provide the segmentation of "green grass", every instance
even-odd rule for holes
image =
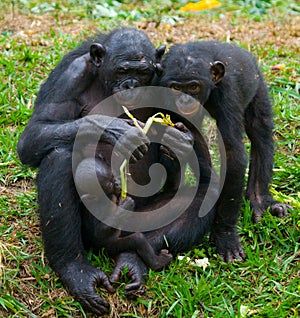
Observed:
[[[73,48],[94,29],[106,30],[124,24],[155,22],[158,34],[162,32],[163,38],[170,25],[185,34],[182,30],[192,23],[216,22],[221,28],[226,20],[232,26],[243,26],[246,20],[252,27],[264,22],[267,30],[271,21],[277,23],[280,29],[289,23],[298,9],[296,2],[262,1],[229,1],[217,10],[202,12],[198,14],[179,12],[179,7],[187,1],[165,1],[162,6],[159,1],[107,1],[107,6],[99,6],[100,1],[5,1],[1,1],[0,27],[0,138],[1,167],[0,174],[1,208],[0,233],[0,317],[89,317],[77,302],[66,292],[61,283],[49,267],[45,258],[39,228],[35,182],[37,170],[22,166],[18,160],[16,152],[17,141],[31,115],[36,94],[41,84],[66,52]],[[300,143],[299,48],[266,37],[259,41],[251,41],[251,51],[258,58],[269,85],[274,104],[275,139],[277,150],[275,155],[274,176],[271,190],[275,198],[293,205],[294,209],[289,216],[283,219],[274,218],[267,213],[259,224],[252,224],[249,204],[245,202],[239,226],[242,242],[248,257],[244,263],[227,264],[222,262],[207,239],[195,249],[186,254],[192,259],[208,257],[210,264],[205,271],[191,264],[187,259],[174,261],[168,269],[158,273],[150,271],[146,294],[135,300],[129,300],[124,297],[124,287],[127,280],[125,276],[117,286],[116,295],[109,295],[100,289],[100,293],[113,305],[113,317],[295,317],[299,317],[300,283],[299,251],[300,223],[299,215],[300,207]],[[104,255],[90,255],[89,260],[109,274],[114,264]],[[23,33],[2,21],[8,15],[27,23]],[[30,27],[26,19],[52,23],[32,35],[26,33]],[[244,40],[254,35],[236,33],[234,41],[245,47],[250,44]],[[285,64],[284,70],[272,72],[272,65]],[[290,34],[280,34],[281,38],[292,36],[293,29]],[[68,32],[82,25],[78,32]],[[168,42],[172,42],[172,35],[168,35]],[[225,32],[219,39],[226,39]],[[202,38],[203,34],[198,33],[197,38]],[[181,21],[185,21],[185,26],[181,26]],[[164,22],[169,26],[165,30]],[[187,41],[186,34],[182,40]]]

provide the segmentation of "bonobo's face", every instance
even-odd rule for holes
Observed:
[[[195,47],[196,43],[188,43],[173,46],[162,63],[163,73],[159,81],[159,85],[167,87],[174,90],[176,109],[182,114],[186,116],[193,116],[199,112],[200,106],[204,106],[214,88],[216,83],[220,82],[223,77],[225,72],[225,68],[223,63],[218,61],[212,61],[208,54],[199,52]]]
[[[117,30],[101,45],[96,43],[91,45],[91,57],[97,63],[93,63],[98,67],[102,78],[104,78],[105,84],[108,94],[115,94],[120,103],[129,107],[135,104],[140,97],[138,90],[132,90],[133,88],[147,86],[151,85],[155,77],[161,70],[160,61],[166,47],[161,47],[156,50],[148,38],[143,32],[133,29],[126,28]]]

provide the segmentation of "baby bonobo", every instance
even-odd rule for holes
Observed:
[[[110,189],[107,194],[109,200],[114,203],[115,210],[109,213],[122,224],[122,209],[133,211],[135,206],[134,200],[128,194],[124,200],[121,199],[121,189],[118,181],[114,179],[110,166],[106,163],[104,158],[86,158],[79,163],[74,176],[75,183],[83,201],[90,207],[95,205],[94,211],[98,207],[105,209],[103,199],[99,194],[97,190],[97,182],[104,186],[105,190]],[[84,210],[85,214],[83,223],[87,230],[90,229],[89,241],[97,242],[101,242],[101,246],[106,248],[109,255],[115,258],[121,253],[127,251],[136,252],[141,258],[147,266],[156,271],[162,270],[165,267],[172,261],[173,257],[166,249],[161,249],[157,255],[143,233],[135,232],[122,237],[122,231],[107,225],[103,222],[98,221],[92,214]],[[96,169],[97,179],[94,179],[94,169]],[[94,162],[98,161],[102,159],[101,164]]]

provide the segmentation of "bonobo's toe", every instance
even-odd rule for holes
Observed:
[[[263,213],[261,209],[254,209],[253,212],[252,216],[253,222],[254,223],[259,223],[261,221],[262,215]]]
[[[173,259],[173,255],[166,249],[161,249],[157,257],[157,261],[156,264],[152,264],[151,268],[156,271],[160,271],[166,267],[166,266],[170,264]]]
[[[281,218],[289,215],[289,211],[287,210],[293,210],[292,206],[274,200],[270,195],[265,195],[267,196],[262,196],[262,198],[260,202],[259,202],[255,200],[250,200],[250,205],[253,211],[253,221],[254,223],[258,223],[261,219],[263,214],[269,209],[270,213],[274,216]]]
[[[146,291],[146,289],[145,285],[141,284],[141,282],[134,282],[127,285],[126,286],[124,292],[125,296],[131,298],[136,297],[145,293]]]
[[[232,231],[220,232],[222,231],[214,232],[212,234],[211,239],[216,245],[217,250],[221,257],[223,261],[227,262],[232,262],[236,260],[242,261],[246,258],[246,254],[242,248],[241,244],[240,243],[238,234],[236,233],[236,229],[232,229]]]
[[[280,218],[284,217],[285,216],[289,215],[288,209],[292,209],[290,210],[294,209],[289,205],[278,202],[275,202],[271,205],[270,210],[271,214]]]

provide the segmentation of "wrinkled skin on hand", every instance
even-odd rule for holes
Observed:
[[[97,286],[103,286],[108,292],[112,293],[115,291],[113,287],[110,283],[108,278],[104,272],[94,267],[84,260],[80,262],[76,261],[76,262],[71,263],[64,267],[64,271],[60,275],[63,282],[68,289],[71,294],[82,304],[84,308],[93,312],[99,315],[102,315],[108,313],[110,307],[108,302],[99,296],[95,288]]]
[[[174,158],[177,156],[178,159],[181,160],[187,157],[191,153],[193,149],[194,139],[192,134],[184,124],[180,122],[176,122],[175,127],[167,126],[164,134],[162,138],[162,142],[163,146],[161,146],[161,152],[169,156]],[[176,150],[176,155],[172,150]]]
[[[148,269],[147,267],[136,253],[122,253],[115,258],[116,264],[110,278],[111,282],[118,282],[120,279],[124,270],[127,269],[127,278],[133,281],[125,287],[125,295],[129,297],[134,296],[138,294],[143,294],[145,291],[145,283],[147,279]]]
[[[81,119],[80,128],[76,138],[77,145],[91,143],[97,144],[100,136],[101,136],[101,141],[111,144],[113,146],[118,142],[116,149],[123,157],[130,157],[132,162],[135,162],[139,160],[147,153],[149,144],[150,143],[148,137],[139,129],[131,125],[131,121],[118,118],[113,118],[102,115],[90,115]],[[136,148],[137,144],[141,145]],[[126,138],[122,138],[122,136],[126,136]]]

